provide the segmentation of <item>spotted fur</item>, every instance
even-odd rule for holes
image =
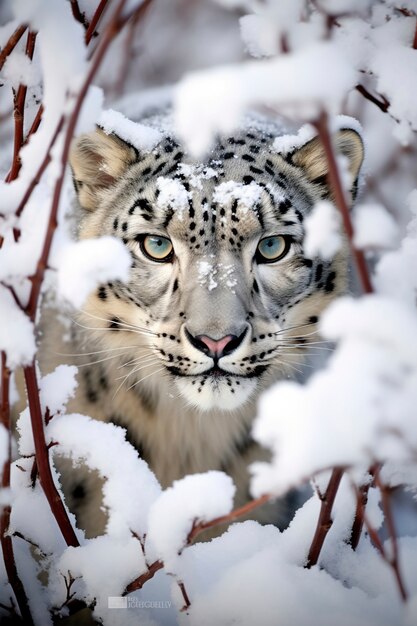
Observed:
[[[132,257],[129,281],[103,283],[89,298],[72,327],[72,349],[63,351],[86,355],[73,359],[80,367],[79,392],[69,408],[126,427],[130,439],[164,486],[186,474],[221,468],[232,475],[238,486],[236,505],[245,502],[248,497],[248,463],[267,457],[249,437],[259,393],[278,379],[295,375],[317,339],[316,324],[326,304],[347,288],[347,245],[330,261],[306,258],[303,252],[304,219],[316,201],[328,197],[326,160],[317,138],[285,156],[274,152],[271,125],[248,124],[241,132],[220,140],[205,162],[196,164],[174,138],[166,135],[150,153],[142,153],[116,137],[98,130],[77,140],[72,152],[71,163],[80,211],[79,235],[82,239],[111,234],[124,242]],[[64,480],[82,524],[91,535],[101,531],[103,522],[91,508],[86,481],[70,476]],[[357,133],[347,128],[335,136],[336,149],[349,159],[353,194],[363,156],[362,143]],[[290,254],[274,264],[257,263],[256,251],[259,240],[268,235],[286,235],[291,244]],[[158,263],[145,257],[139,244],[147,233],[169,237],[175,253],[170,263]],[[215,371],[212,358],[189,338],[203,335],[217,339],[228,335],[240,338],[235,348],[221,358]],[[186,201],[180,208],[162,196],[168,179]],[[277,506],[270,505],[259,517],[274,521],[280,517]],[[50,328],[44,345],[56,344],[57,334]],[[286,416],[277,406],[277,420]],[[109,349],[94,356],[88,353]]]

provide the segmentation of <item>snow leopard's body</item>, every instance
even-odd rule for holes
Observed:
[[[219,142],[204,164],[195,164],[172,137],[165,137],[151,152],[142,153],[112,136],[99,132],[80,138],[74,148],[71,162],[80,208],[79,238],[111,235],[120,238],[131,251],[132,265],[129,282],[103,284],[93,293],[71,327],[71,342],[60,349],[57,342],[60,331],[46,324],[43,351],[45,363],[58,351],[80,355],[71,360],[80,367],[78,392],[68,409],[126,427],[130,439],[165,487],[186,474],[219,468],[231,474],[238,486],[236,505],[244,503],[249,497],[248,464],[267,455],[252,441],[250,433],[260,392],[282,377],[293,376],[309,353],[309,344],[317,340],[316,321],[330,300],[347,289],[347,245],[330,261],[303,257],[303,220],[317,200],[328,196],[325,159],[317,140],[283,157],[272,150],[273,134],[255,124]],[[99,510],[100,492],[96,478],[71,471],[63,478],[70,504],[78,514],[80,524],[91,536],[102,531],[105,517]],[[284,234],[292,250],[278,262],[266,263],[255,260],[260,239]],[[362,157],[362,145],[355,132],[348,130],[339,134],[338,149],[350,159],[352,178],[356,181]],[[148,259],[140,245],[149,233],[170,239],[174,255],[167,263]],[[217,359],[202,345],[201,336],[217,341],[231,337],[228,350]],[[279,522],[279,506],[270,504],[259,517]],[[285,409],[277,408],[277,419],[285,419]]]

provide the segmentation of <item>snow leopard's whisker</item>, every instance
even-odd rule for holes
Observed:
[[[309,337],[313,335],[317,334],[320,332],[317,330],[315,330],[310,332],[296,335],[290,335],[292,334],[285,335],[285,337],[292,338],[296,338]],[[280,335],[283,333],[280,331],[277,332],[272,334],[276,336],[279,335]]]
[[[276,358],[275,360],[274,358],[274,363],[278,363],[283,365],[287,367],[291,367],[292,368],[300,374],[304,373],[303,372],[303,371],[294,366],[293,364],[286,361],[282,361],[282,360]]]
[[[121,328],[122,324],[118,323],[117,327],[112,328],[106,327],[92,327],[84,325],[79,322],[75,320],[71,320],[80,327],[89,330],[103,331],[110,332],[121,332],[119,331],[127,332],[131,332],[140,335],[144,336],[155,335],[149,331],[134,330],[129,328]],[[105,320],[108,322],[110,320]]]
[[[123,375],[114,380],[118,380],[122,379],[121,382],[115,392],[113,396],[113,400],[114,399],[129,377],[133,372],[131,370],[129,373],[123,376]],[[142,370],[146,367],[150,367],[156,365],[156,361],[155,363],[150,362],[143,366]]]
[[[158,334],[144,327],[129,323],[122,320],[118,319],[118,326],[121,326],[135,330],[139,330],[151,335],[156,336]],[[95,315],[86,311],[83,311],[83,314],[88,315],[90,318],[100,320],[98,321],[110,322],[109,318],[104,318],[100,316]],[[72,318],[72,321],[77,321]]]
[[[127,366],[131,365],[135,366],[135,363],[139,365],[149,360],[155,359],[155,361],[159,361],[159,357],[157,357],[157,355],[150,353],[152,354],[145,355],[132,359],[131,360],[126,362],[119,365],[117,369],[120,369]]]
[[[77,364],[78,369],[79,368],[84,367],[91,365],[93,365],[107,361],[117,358],[123,358],[125,355],[125,353],[117,353],[97,360],[86,363]],[[155,356],[150,354],[148,355],[143,355],[144,357]]]
[[[279,334],[288,331],[310,326],[313,326],[317,323],[313,322],[307,322],[309,323],[300,324],[282,328],[281,330],[277,331],[274,333],[272,334]],[[313,332],[318,332],[317,330]]]
[[[332,348],[325,346],[320,346],[321,342],[317,342],[297,343],[287,342],[283,342],[278,345],[285,347],[302,347],[307,349],[311,346],[314,346],[315,349],[327,351],[333,351]]]
[[[53,351],[53,354],[60,356],[77,357],[92,356],[97,354],[101,354],[113,351],[120,350],[127,350],[132,348],[132,346],[121,346],[119,347],[115,347],[96,351],[92,352],[74,353],[65,353],[57,352]]]
[[[159,361],[155,360],[154,362],[151,361],[149,362],[136,367],[132,368],[127,374],[119,376],[116,378],[113,379],[115,380],[119,380],[123,379],[125,380],[131,376],[131,375],[140,370],[153,365]]]
[[[154,375],[165,370],[165,367],[163,367],[153,372],[136,382],[127,389],[129,390],[131,389],[142,382],[146,379],[153,375]]]

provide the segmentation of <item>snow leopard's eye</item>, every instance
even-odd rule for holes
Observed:
[[[167,262],[171,260],[173,256],[173,247],[172,242],[168,238],[158,235],[145,235],[140,242],[140,246],[143,253],[146,257],[154,261],[161,262]]]
[[[287,255],[290,249],[292,241],[292,238],[288,236],[270,236],[262,239],[259,243],[256,252],[255,258],[258,263],[272,263],[282,259]]]

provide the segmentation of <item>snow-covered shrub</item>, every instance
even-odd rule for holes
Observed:
[[[0,310],[1,394],[0,421],[1,516],[0,613],[26,623],[48,625],[89,605],[96,620],[105,624],[310,625],[412,625],[417,617],[417,512],[413,500],[417,485],[417,275],[416,106],[417,52],[417,0],[218,0],[218,5],[172,2],[163,9],[151,1],[13,0],[0,7],[0,132],[5,145],[0,164]],[[327,155],[332,198],[316,206],[306,225],[305,253],[329,260],[338,250],[343,237],[350,239],[354,283],[360,296],[341,299],[327,309],[319,327],[323,339],[337,346],[323,369],[313,374],[307,383],[281,382],[263,396],[253,431],[256,440],[271,451],[271,461],[251,466],[253,502],[232,512],[234,485],[221,471],[186,477],[163,491],[151,471],[125,439],[124,429],[65,412],[75,388],[75,369],[65,365],[41,379],[37,370],[35,328],[41,295],[48,285],[78,307],[99,281],[125,278],[130,258],[115,240],[74,243],[67,218],[71,187],[66,167],[71,138],[100,122],[104,129],[116,127],[127,140],[151,147],[158,138],[114,111],[102,111],[104,97],[125,113],[140,114],[135,85],[154,85],[141,55],[146,46],[159,46],[149,57],[166,82],[187,72],[174,89],[174,127],[192,154],[203,154],[219,132],[233,132],[247,108],[270,111],[303,128],[298,134],[277,139],[276,150],[287,152],[317,134]],[[86,540],[64,502],[52,458],[60,454],[88,464],[104,479],[104,503],[110,513],[105,536]],[[366,153],[365,175],[359,185],[360,201],[350,216],[345,195],[350,177],[343,160],[336,159],[330,139],[334,114],[353,113],[362,122]],[[310,481],[314,491],[285,531],[249,521],[236,524],[210,543],[190,544],[204,530],[247,514],[258,506]],[[15,451],[10,425],[10,406],[15,400],[14,370],[23,368],[29,403],[18,422],[19,448]],[[160,202],[187,202],[161,180]],[[233,34],[240,13],[240,34],[251,59],[242,61]],[[178,35],[185,10],[193,27]],[[112,54],[105,56],[116,35]],[[138,28],[149,20],[149,30]]]

